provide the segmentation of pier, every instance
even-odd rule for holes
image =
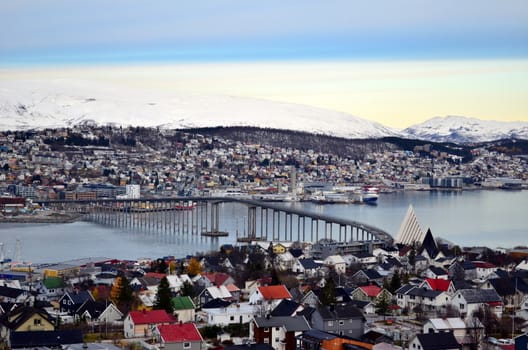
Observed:
[[[331,239],[341,242],[362,242],[385,246],[392,244],[394,238],[386,232],[374,226],[352,220],[328,216],[286,206],[278,203],[238,198],[222,197],[172,197],[168,198],[75,200],[34,201],[45,207],[66,212],[82,213],[84,220],[101,224],[125,228],[133,228],[149,230],[160,230],[181,235],[200,235],[210,237],[223,237],[235,234],[237,242],[270,241],[295,242],[316,242],[322,239]],[[242,209],[236,211],[234,220],[242,223],[242,229],[235,232],[222,231],[220,208],[226,203],[238,203]]]

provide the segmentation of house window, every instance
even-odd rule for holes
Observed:
[[[279,329],[281,328],[277,327],[276,326],[275,331],[279,331]]]
[[[264,328],[264,332],[269,332],[269,328]]]
[[[234,321],[234,316],[230,316],[230,321]]]
[[[34,325],[41,325],[41,319],[34,319]]]
[[[264,344],[269,344],[269,338],[264,338]]]
[[[189,342],[184,342],[183,344],[183,348],[186,349],[190,349],[191,347],[191,343]]]
[[[339,323],[339,325],[344,325],[344,321],[342,320],[340,320]]]
[[[464,309],[464,304],[459,304],[460,308],[460,309]]]

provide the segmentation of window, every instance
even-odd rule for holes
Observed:
[[[34,319],[34,325],[41,325],[41,319]]]
[[[333,321],[328,321],[328,326],[331,327],[333,326]]]
[[[230,316],[230,321],[234,321],[234,316]]]
[[[459,304],[460,309],[464,309],[464,304]]]
[[[191,343],[189,342],[184,342],[183,344],[183,348],[186,349],[190,349],[191,347]]]
[[[342,320],[340,320],[339,323],[339,325],[344,325],[344,321]]]
[[[264,332],[269,332],[269,328],[264,328]]]

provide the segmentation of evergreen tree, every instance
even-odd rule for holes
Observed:
[[[398,270],[396,270],[393,275],[390,282],[389,289],[390,292],[393,293],[400,288],[402,284],[401,281],[400,275]]]
[[[182,286],[179,293],[180,293],[181,296],[187,296],[193,298],[195,297],[195,293],[193,285],[190,282],[186,281],[185,281]]]
[[[381,296],[376,299],[375,306],[376,313],[379,315],[385,315],[388,313],[390,305],[390,300],[387,294],[383,292],[382,296]]]
[[[322,290],[321,297],[321,303],[326,306],[331,305],[336,303],[335,286],[335,282],[332,277],[329,277],[326,281],[326,283]]]
[[[171,304],[172,294],[168,280],[166,277],[163,277],[159,283],[155,301],[154,304],[154,309],[160,310],[162,309],[170,313],[174,312]]]
[[[121,284],[122,284],[120,289],[118,298],[119,298],[121,304],[129,305],[133,300],[133,294],[134,292],[132,288],[129,283],[128,279],[124,276],[122,276],[121,280]]]

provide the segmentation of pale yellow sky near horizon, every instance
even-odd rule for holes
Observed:
[[[391,127],[401,129],[437,116],[457,115],[482,119],[504,121],[528,121],[528,60],[458,60],[454,61],[386,61],[364,62],[338,61],[191,63],[144,65],[80,66],[37,68],[0,68],[0,80],[35,80],[58,79],[85,80],[154,91],[238,96],[301,104],[344,112]]]

